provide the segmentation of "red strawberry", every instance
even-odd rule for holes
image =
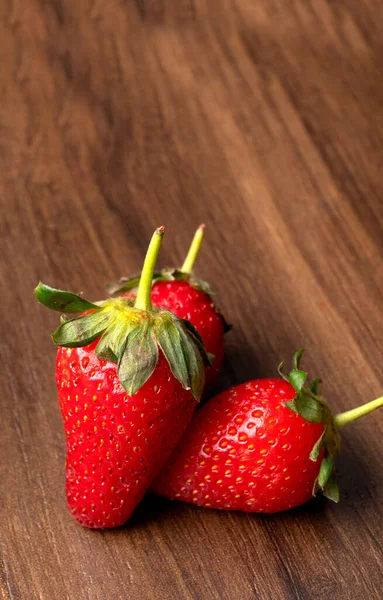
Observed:
[[[97,358],[94,351],[98,341],[82,348],[59,348],[57,356],[56,379],[59,392],[59,400],[67,438],[67,459],[66,490],[69,509],[81,524],[97,528],[112,527],[125,523],[162,465],[178,442],[195,408],[195,399],[171,373],[169,365],[161,352],[155,371],[137,393],[129,396],[119,381],[116,364]]]
[[[196,412],[180,443],[152,488],[155,493],[169,498],[192,502],[201,506],[250,512],[274,513],[301,505],[322,489],[324,495],[336,501],[340,498],[333,468],[335,458],[339,450],[339,440],[337,430],[348,422],[383,405],[383,398],[343,414],[333,417],[326,403],[316,393],[317,380],[309,387],[304,385],[307,374],[299,369],[300,352],[295,355],[293,370],[288,374],[280,367],[284,379],[267,379],[251,381],[232,388],[220,394]]]
[[[66,482],[67,500],[71,512],[81,524],[95,528],[107,528],[121,525],[127,520],[178,442],[191,417],[202,391],[204,380],[204,365],[208,360],[201,340],[190,324],[179,319],[169,311],[151,308],[150,291],[153,271],[163,233],[161,227],[153,236],[146,258],[136,299],[116,298],[93,304],[73,294],[53,289],[41,284],[35,289],[38,300],[50,308],[68,313],[82,312],[82,316],[70,320],[65,318],[53,336],[53,341],[60,346],[57,357],[56,376],[61,411],[67,438]]]
[[[224,355],[224,333],[230,329],[212,300],[213,291],[208,283],[195,279],[192,273],[193,267],[203,240],[205,225],[201,225],[196,232],[184,263],[181,269],[167,269],[154,273],[154,284],[152,288],[152,301],[154,305],[170,310],[180,318],[189,320],[200,335],[204,343],[206,350],[212,357],[212,366],[206,368],[206,387],[210,387],[215,380],[221,367]],[[125,293],[126,296],[131,297],[131,290],[136,287],[140,279],[140,274],[135,274],[130,279],[123,278],[119,284],[108,286],[110,293]]]

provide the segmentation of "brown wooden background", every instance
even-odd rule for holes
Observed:
[[[38,280],[100,298],[105,283],[139,268],[153,228],[163,223],[167,228],[161,259],[162,265],[180,265],[196,225],[207,223],[207,239],[196,270],[216,286],[220,305],[235,327],[227,339],[227,361],[219,388],[257,376],[274,375],[276,364],[304,345],[308,369],[326,380],[322,390],[338,412],[382,394],[382,334],[383,114],[382,45],[383,7],[381,0],[125,0],[1,0],[0,5],[0,196],[2,205],[0,270],[2,287],[1,346],[1,596],[11,600],[123,600],[382,599],[383,477],[383,413],[375,413],[344,431],[339,470],[343,494],[340,505],[318,499],[293,512],[270,517],[210,511],[148,497],[125,529],[98,533],[79,528],[66,511],[63,484],[64,440],[54,384],[54,350],[49,337],[58,320],[35,302],[31,293]]]

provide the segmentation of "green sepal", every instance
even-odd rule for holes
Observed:
[[[200,335],[196,329],[192,324],[192,323],[185,319],[179,319],[179,320],[190,335],[198,348],[201,354],[202,359],[205,366],[212,366],[212,361],[210,358],[211,355],[214,359],[214,355],[207,353],[202,339]]]
[[[106,312],[102,311],[92,313],[62,322],[56,331],[52,335],[53,342],[57,345],[67,347],[81,347],[89,344],[103,333],[110,323],[111,319],[111,315]]]
[[[65,313],[75,313],[84,312],[90,310],[100,310],[100,307],[84,299],[80,296],[72,293],[52,288],[40,282],[35,290],[35,294],[39,302],[52,310]]]
[[[211,296],[215,294],[215,292],[211,285],[207,282],[199,279],[195,277],[193,273],[186,273],[178,269],[170,268],[166,268],[161,271],[161,280],[166,281],[185,281],[189,282],[192,287],[207,294],[207,295]]]
[[[317,389],[320,382],[321,384],[322,380],[319,376],[319,378],[317,378],[310,384],[309,388],[311,392],[315,395],[317,395],[318,391]]]
[[[205,379],[198,378],[198,373],[202,367],[204,370],[204,363],[199,352],[195,352],[189,345],[187,342],[187,336],[183,330],[178,327],[180,335],[181,343],[185,361],[189,372],[190,388],[193,395],[196,399],[200,399],[202,395]]]
[[[298,413],[298,410],[295,403],[295,399],[292,400],[288,401],[287,400],[284,404],[291,410],[296,413]]]
[[[188,281],[192,287],[201,291],[210,296],[214,295],[214,289],[207,282],[195,278],[193,274],[183,272],[177,269],[169,268],[165,268],[160,271],[154,272],[152,281],[153,283],[161,281]],[[121,278],[119,282],[108,284],[107,289],[108,293],[112,295],[126,293],[138,287],[141,275],[140,273],[136,273],[131,276]]]
[[[307,377],[307,373],[301,370],[295,369],[294,369],[288,374],[288,379],[291,384],[294,388],[297,393],[301,392],[302,387],[304,384]]]
[[[314,446],[310,454],[310,460],[316,461],[320,454],[323,449],[326,448],[328,454],[335,458],[339,454],[340,446],[340,439],[333,424],[331,413],[329,419],[322,434]]]
[[[326,430],[327,429],[325,429],[322,434],[313,447],[309,456],[310,460],[314,461],[314,463],[318,459],[321,452],[323,448],[324,441]]]
[[[293,369],[295,370],[299,370],[299,366],[302,355],[303,355],[304,349],[300,349],[294,354],[292,363],[293,365]]]
[[[327,422],[327,414],[328,410],[327,407],[322,404],[315,399],[311,397],[303,392],[302,392],[295,398],[295,405],[298,413],[307,421],[311,423],[322,423]]]
[[[326,453],[326,454],[321,463],[320,469],[318,477],[318,482],[319,486],[323,489],[325,488],[333,471],[334,465],[334,460],[330,454]]]
[[[101,359],[113,362],[118,362],[118,358],[124,345],[125,345],[130,330],[136,326],[135,323],[128,323],[124,320],[115,319],[113,323],[105,330],[99,342],[96,347],[95,352],[96,356]]]
[[[126,341],[118,361],[118,374],[121,384],[129,395],[134,395],[150,377],[153,373],[157,364],[159,355],[157,342],[155,338],[155,332],[148,320],[131,330],[126,339]]]
[[[203,292],[211,298],[214,294],[215,296],[215,291],[213,287],[207,282],[203,280],[197,279],[192,276],[189,277],[189,282],[192,286],[195,289]]]
[[[170,366],[172,373],[181,383],[185,389],[190,389],[194,397],[199,400],[202,394],[204,382],[204,362],[208,360],[206,351],[201,352],[199,345],[195,342],[196,338],[189,333],[188,329],[182,328],[182,322],[178,319],[174,319],[172,313],[168,312],[172,317],[163,323],[157,329],[157,337],[158,343]],[[203,377],[199,376],[203,372]]]
[[[209,296],[211,300],[215,293],[214,289],[205,281],[198,279],[191,273],[185,273],[177,269],[169,268],[165,268],[160,271],[154,272],[152,282],[153,284],[162,281],[186,281],[195,289],[203,292]],[[107,284],[106,289],[111,296],[120,295],[131,291],[137,288],[140,280],[141,273],[136,273],[128,277],[123,277],[116,283]],[[224,333],[228,333],[232,329],[232,325],[228,323],[222,314],[216,309],[218,314],[222,321]]]
[[[329,417],[328,422],[326,427],[325,446],[330,455],[335,459],[338,454],[339,454],[340,450],[340,438],[335,427],[333,420],[332,415],[329,409]]]
[[[168,360],[172,373],[181,383],[185,389],[191,389],[191,383],[189,375],[188,365],[186,361],[182,347],[180,333],[173,323],[169,323],[166,328],[161,328],[158,332],[158,342],[162,351]]]
[[[141,272],[131,275],[129,278],[123,277],[119,280],[119,282],[107,284],[106,289],[110,295],[121,294],[128,292],[138,287],[139,282],[141,277]],[[161,275],[161,271],[155,271],[153,275],[153,282],[160,280]]]
[[[322,433],[310,452],[309,459],[317,461],[322,452],[325,451],[322,459],[318,476],[313,487],[313,496],[321,489],[325,496],[337,502],[339,498],[339,489],[336,480],[334,468],[335,458],[339,454],[340,440],[334,422],[333,416],[325,400],[317,395],[317,388],[322,379],[316,378],[311,384],[307,383],[307,373],[300,369],[299,364],[304,350],[299,350],[293,357],[293,368],[289,373],[282,362],[279,366],[278,371],[282,378],[289,382],[294,388],[296,395],[293,400],[285,402],[286,407],[298,414],[307,421],[311,423],[322,423],[324,428]]]
[[[180,335],[181,346],[184,358],[189,374],[190,388],[194,397],[199,400],[201,398],[205,381],[205,378],[201,379],[197,374],[202,370],[205,375],[204,366],[211,366],[209,359],[203,344],[195,336],[191,335],[187,328],[183,327],[179,320],[174,323]]]
[[[340,496],[340,492],[338,483],[336,477],[335,472],[333,472],[327,482],[323,490],[323,495],[327,498],[335,502],[339,502]]]

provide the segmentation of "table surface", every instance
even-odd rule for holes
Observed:
[[[381,598],[383,519],[383,414],[379,411],[344,430],[338,468],[343,497],[337,506],[320,497],[289,513],[267,516],[213,511],[147,496],[125,528],[103,532],[84,530],[66,511],[64,488],[65,445],[54,380],[55,351],[49,337],[58,319],[36,303],[31,292],[40,279],[55,286],[84,292],[91,298],[103,297],[105,283],[139,269],[152,230],[163,223],[167,229],[160,264],[180,265],[196,225],[207,224],[206,240],[196,269],[215,286],[219,304],[234,327],[228,336],[225,368],[216,389],[257,377],[275,375],[278,361],[289,360],[298,347],[306,348],[305,367],[324,380],[322,391],[336,412],[353,407],[382,394],[383,87],[381,71],[383,6],[381,0],[290,0],[230,0],[84,1],[12,2],[1,3],[0,119],[1,277],[2,284],[1,355],[1,596],[10,599],[249,600]]]

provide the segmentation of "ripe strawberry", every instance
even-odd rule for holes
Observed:
[[[136,299],[123,298],[111,299],[93,304],[74,294],[53,289],[41,284],[35,290],[39,301],[50,308],[68,313],[82,312],[81,316],[70,320],[65,318],[51,338],[60,347],[57,354],[56,375],[60,406],[67,438],[66,481],[67,503],[74,517],[83,525],[94,528],[109,528],[124,524],[175,447],[190,419],[202,392],[204,381],[204,366],[208,361],[202,341],[189,323],[177,318],[172,312],[151,307],[150,292],[153,272],[163,233],[162,227],[154,233],[145,261]]]
[[[308,388],[305,384],[307,374],[299,369],[301,351],[294,356],[294,369],[287,374],[281,365],[280,372],[284,379],[261,379],[239,385],[220,394],[196,412],[180,443],[162,472],[152,486],[154,492],[165,497],[191,502],[201,506],[249,512],[275,513],[303,504],[321,489],[326,496],[335,501],[339,500],[339,491],[334,474],[334,460],[339,450],[338,429],[347,423],[383,405],[383,398],[343,414],[333,417],[325,401],[316,394],[317,380]]]
[[[214,292],[208,283],[197,279],[192,275],[192,270],[203,240],[205,225],[201,225],[196,232],[184,263],[180,270],[168,268],[154,273],[151,299],[154,305],[170,310],[180,318],[188,320],[196,329],[202,338],[207,352],[211,355],[212,366],[206,368],[206,387],[210,387],[218,375],[224,356],[224,335],[230,328],[216,307],[212,298]],[[137,286],[140,279],[140,274],[135,274],[131,278],[122,278],[119,284],[107,286],[110,293],[124,294],[131,297],[131,290]]]

